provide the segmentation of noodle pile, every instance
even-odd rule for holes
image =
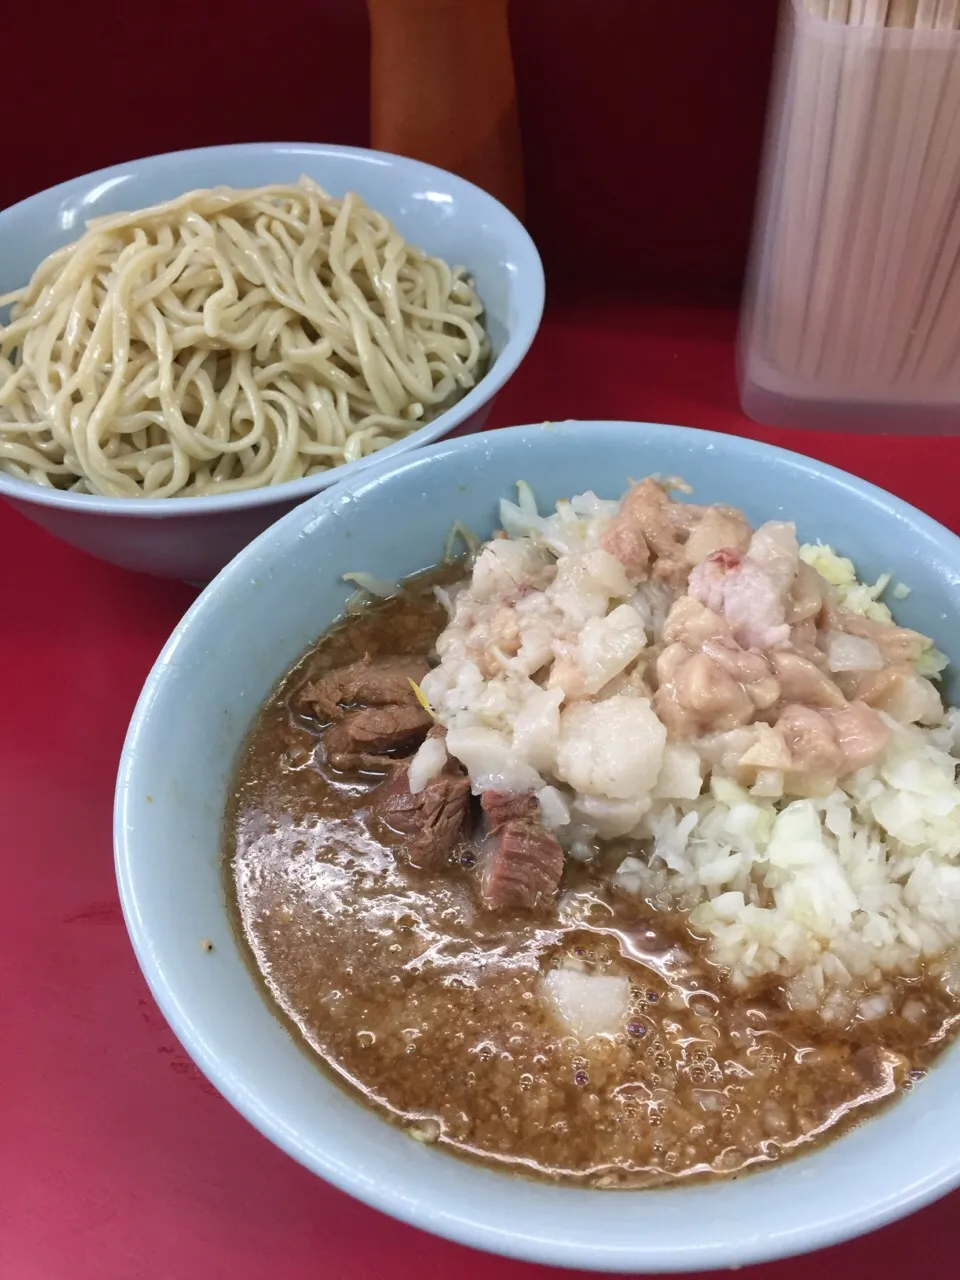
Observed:
[[[302,177],[296,185],[196,191],[144,211],[95,219],[80,239],[41,262],[28,287],[0,299],[0,306],[13,303],[10,323],[0,329],[0,469],[27,480],[79,492],[122,497],[192,496],[249,489],[299,478],[364,457],[410,433],[459,398],[482,376],[488,351],[480,302],[465,272],[408,245],[392,225],[353,194],[335,200],[312,181]]]

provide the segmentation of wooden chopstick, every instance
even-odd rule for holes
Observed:
[[[812,275],[799,369],[802,376],[816,381],[836,365],[835,352],[828,346],[835,341],[838,306],[844,295],[849,268],[851,227],[855,224],[870,133],[879,50],[876,42],[858,38],[845,41],[825,188],[818,247]],[[851,0],[848,25],[876,27],[886,20],[887,0]],[[823,369],[825,355],[829,368]]]
[[[867,270],[864,293],[860,301],[862,320],[852,378],[858,386],[879,388],[896,384],[900,360],[885,357],[891,345],[902,355],[909,334],[896,301],[901,289],[909,287],[902,274],[918,213],[917,198],[927,147],[942,95],[948,57],[925,42],[923,33],[933,30],[938,0],[915,0],[896,9],[892,4],[887,24],[906,27],[886,51],[887,79],[881,93],[895,106],[889,157],[881,182],[883,189],[872,263]]]

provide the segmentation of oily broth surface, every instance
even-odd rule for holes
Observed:
[[[244,939],[271,997],[323,1063],[381,1113],[454,1151],[554,1179],[610,1186],[647,1186],[683,1178],[726,1175],[777,1159],[839,1131],[913,1084],[942,1045],[956,1014],[938,985],[922,977],[900,981],[929,1011],[920,1024],[892,1015],[839,1032],[788,1010],[777,983],[735,994],[679,920],[623,899],[608,890],[605,875],[625,850],[610,849],[605,866],[573,864],[564,875],[563,894],[573,913],[489,912],[478,904],[474,850],[464,841],[443,873],[421,873],[406,866],[370,827],[367,795],[379,778],[347,777],[326,771],[317,753],[318,735],[289,708],[289,697],[306,679],[365,654],[428,653],[446,620],[431,585],[458,576],[448,569],[410,584],[402,596],[340,623],[286,678],[259,716],[242,756],[227,822],[228,889]],[[623,1034],[583,1045],[567,1033],[538,995],[541,975],[564,957],[628,974],[634,998]]]

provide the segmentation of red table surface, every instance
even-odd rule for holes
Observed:
[[[5,1280],[258,1280],[280,1274],[287,1280],[428,1280],[451,1275],[519,1280],[568,1274],[490,1258],[391,1221],[334,1190],[273,1148],[228,1105],[187,1059],[147,993],[124,930],[113,877],[111,807],[118,754],[138,691],[163,642],[195,594],[187,586],[134,575],[86,558],[0,506],[5,588],[0,613],[0,665],[4,678],[0,741],[0,1035],[0,1277]],[[960,462],[960,440],[885,439],[767,431],[754,427],[738,410],[733,375],[733,313],[565,303],[550,312],[532,353],[496,406],[496,424],[576,417],[654,420],[754,435],[854,470],[960,528],[955,479]],[[822,1255],[755,1268],[757,1280],[794,1280],[819,1272],[883,1280],[908,1274],[915,1280],[956,1273],[956,1194],[898,1224]]]

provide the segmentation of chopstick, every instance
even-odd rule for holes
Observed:
[[[908,42],[890,53],[898,61],[903,84],[875,255],[876,264],[890,263],[890,270],[873,269],[865,303],[865,333],[856,370],[865,385],[897,382],[900,361],[909,339],[911,320],[899,304],[914,286],[910,275],[911,249],[919,234],[917,223],[923,219],[927,193],[923,189],[926,162],[949,67],[949,52],[924,46],[921,35],[907,36]],[[919,0],[913,5],[912,26],[916,34],[934,30],[939,0]]]
[[[902,90],[896,53],[887,48],[879,33],[891,17],[903,21],[908,0],[868,0],[859,7],[859,25],[876,33],[852,41],[850,74],[856,76],[857,92],[853,108],[859,117],[856,148],[844,170],[851,175],[845,183],[840,177],[837,184],[848,195],[842,232],[842,259],[830,300],[830,307],[822,333],[813,335],[820,339],[820,361],[816,368],[819,377],[843,385],[852,381],[863,322],[863,296],[873,274],[881,211],[888,180]]]
[[[876,45],[849,38],[844,46],[824,198],[820,212],[820,235],[811,281],[799,371],[806,380],[820,378],[827,341],[835,341],[837,308],[845,296],[850,264],[849,228],[856,223],[864,174],[864,158],[868,150],[878,56]],[[886,18],[887,0],[851,0],[847,27],[876,27]],[[828,366],[835,366],[837,352],[827,351]]]
[[[836,83],[842,51],[836,46],[826,48],[819,42],[801,38],[795,40],[784,97],[790,108],[781,145],[783,162],[780,177],[780,192],[772,201],[782,209],[783,217],[776,220],[777,243],[773,253],[774,289],[786,303],[772,310],[771,354],[778,367],[792,370],[797,368],[808,301],[809,282],[815,261],[819,227],[818,216],[827,177],[830,140],[836,103]],[[839,12],[846,14],[850,0],[810,0],[810,9],[818,16],[832,21]]]

